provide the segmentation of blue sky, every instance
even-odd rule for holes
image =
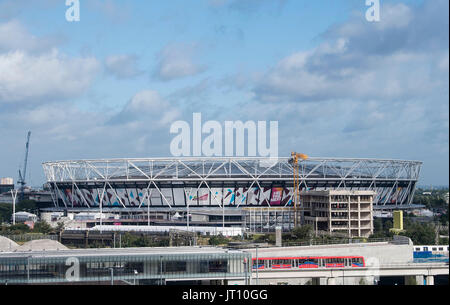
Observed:
[[[50,160],[170,156],[170,123],[180,119],[191,121],[193,112],[202,112],[205,120],[277,120],[280,128],[279,154],[286,157],[292,151],[300,151],[316,157],[363,157],[423,160],[421,184],[448,185],[448,57],[448,0],[381,1],[381,21],[371,24],[364,18],[367,7],[364,0],[326,0],[316,1],[282,0],[239,0],[153,1],[81,0],[81,21],[70,23],[65,20],[66,5],[64,0],[0,0],[0,126],[1,148],[0,176],[17,178],[17,170],[23,162],[26,132],[32,130],[29,179],[34,186],[45,182],[41,163]]]

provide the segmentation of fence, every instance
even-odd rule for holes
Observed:
[[[58,240],[58,236],[56,235],[47,235],[36,233],[38,234],[28,233],[30,234],[26,234],[6,235],[1,235],[17,243],[20,242],[26,242],[36,240],[48,239],[53,240]]]
[[[368,239],[370,238],[364,239],[351,239],[348,238],[344,239],[338,239],[322,241],[318,241],[314,240],[299,242],[282,242],[283,247],[307,246],[329,245],[344,244],[349,244],[370,243],[378,243],[383,242],[397,244],[408,244],[410,240],[402,239],[398,240],[391,238],[376,238]]]

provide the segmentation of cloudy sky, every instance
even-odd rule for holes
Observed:
[[[380,22],[367,22],[365,0],[186,0],[155,1],[81,0],[80,22],[68,22],[65,18],[67,8],[64,0],[0,0],[0,177],[16,177],[23,162],[27,130],[32,130],[28,180],[31,185],[41,185],[45,180],[40,163],[51,160],[170,156],[170,124],[177,120],[192,121],[192,112],[201,112],[204,120],[279,121],[279,154],[286,157],[294,150],[316,157],[358,157],[420,160],[424,162],[420,184],[448,185],[449,177],[449,6],[448,0],[385,0],[381,2]]]

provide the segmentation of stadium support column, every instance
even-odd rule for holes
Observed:
[[[149,227],[150,225],[150,195],[147,187],[147,216],[148,220],[147,223]],[[149,185],[150,187],[150,184]]]
[[[434,285],[434,277],[433,275],[430,275],[426,276],[426,285]]]
[[[334,277],[329,277],[327,280],[327,284],[330,285],[336,285],[336,278]]]
[[[100,233],[102,233],[102,217],[103,219],[102,215],[103,216],[102,212],[102,208],[103,202],[102,201],[103,197],[100,201]]]
[[[100,206],[100,233],[102,233],[102,223],[103,215],[102,210],[104,194],[106,190],[106,183],[105,183],[102,193],[99,204]]]
[[[424,276],[422,275],[417,275],[415,278],[417,286],[418,285],[424,285]]]
[[[189,200],[187,202],[187,216],[186,214],[187,218],[187,231],[189,231],[190,218],[189,213],[190,215],[190,209],[189,211],[190,203],[191,199],[189,197]]]

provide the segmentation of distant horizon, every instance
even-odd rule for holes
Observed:
[[[418,189],[427,189],[431,188],[440,189],[449,189],[450,187],[450,185],[417,185],[416,187],[416,191]],[[35,186],[30,186],[32,189],[41,188],[43,187],[43,185],[39,186],[37,185],[33,185]],[[17,185],[16,183],[15,186]]]

